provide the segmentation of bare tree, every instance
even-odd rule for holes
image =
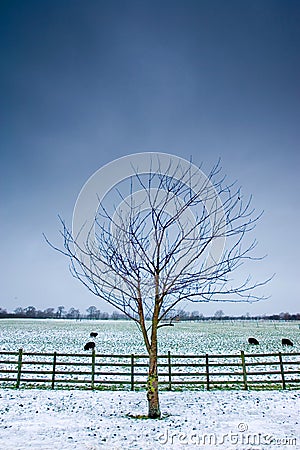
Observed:
[[[86,309],[86,310],[88,314],[87,317],[90,319],[95,319],[97,315],[97,310],[96,306],[91,306]]]
[[[21,307],[17,307],[14,311],[15,314],[18,315],[24,315],[26,314],[25,310]]]
[[[25,308],[25,312],[27,317],[31,317],[32,318],[36,317],[36,312],[37,312],[35,307],[33,306],[29,306]]]
[[[224,313],[223,310],[217,310],[214,315],[215,318],[218,319],[222,319],[224,317]]]
[[[51,318],[49,317],[54,317],[55,315],[54,308],[48,307],[50,308],[46,308],[44,311],[45,316]]]
[[[57,313],[56,313],[58,318],[62,318],[63,314],[64,314],[65,308],[64,306],[59,306],[57,309]]]
[[[233,302],[256,301],[262,298],[253,290],[269,281],[251,282],[250,277],[239,282],[232,279],[232,272],[247,260],[255,259],[252,254],[257,242],[249,242],[246,236],[254,227],[259,217],[250,206],[251,198],[243,202],[242,192],[235,184],[227,185],[219,164],[213,167],[208,176],[199,178],[191,162],[187,168],[170,160],[167,169],[146,173],[140,174],[137,167],[127,196],[118,189],[119,205],[112,215],[103,200],[99,199],[99,207],[92,226],[82,240],[81,231],[74,235],[61,219],[64,248],[58,248],[46,240],[54,248],[70,258],[72,274],[95,295],[104,300],[133,320],[141,331],[149,357],[149,365],[147,385],[148,415],[151,419],[160,417],[157,361],[159,328],[166,325],[165,320],[181,301],[195,302],[228,301]]]
[[[75,319],[79,319],[80,315],[80,313],[79,309],[75,309],[74,307],[71,307],[67,313],[66,316],[66,318]]]

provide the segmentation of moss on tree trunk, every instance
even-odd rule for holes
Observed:
[[[156,375],[150,375],[148,376],[147,387],[148,409],[148,414],[149,418],[154,418],[152,419],[160,418],[161,414],[159,405],[158,388],[158,376]]]
[[[154,418],[152,419],[160,418],[161,416],[160,408],[159,403],[158,382],[157,365],[157,351],[152,351],[150,354],[149,366],[149,370],[147,384],[147,388],[148,410],[148,414],[149,418]]]

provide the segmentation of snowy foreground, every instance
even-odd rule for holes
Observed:
[[[47,449],[51,450],[76,449],[88,450],[105,449],[182,449],[186,448],[231,449],[251,449],[256,450],[274,448],[300,449],[300,391],[282,392],[278,391],[260,392],[220,392],[162,392],[160,395],[163,418],[157,421],[133,418],[127,415],[147,414],[146,392],[127,392],[20,390],[2,389],[0,393],[0,448],[4,450],[15,449]]]

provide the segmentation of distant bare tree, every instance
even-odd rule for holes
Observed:
[[[50,307],[48,309],[47,307],[44,311],[45,316],[49,318],[53,318],[55,315],[54,308]]]
[[[4,316],[3,317],[7,315],[8,314],[6,309],[5,309],[1,307],[0,308],[0,316]]]
[[[62,318],[63,314],[64,314],[65,308],[64,306],[58,306],[57,310],[57,314],[56,312],[58,318]]]
[[[36,308],[33,306],[29,306],[25,308],[25,312],[27,317],[31,317],[32,318],[36,317]]]
[[[74,307],[71,307],[66,315],[66,318],[75,319],[79,319],[80,315],[80,313],[79,309],[75,309]]]
[[[91,306],[86,309],[86,310],[88,314],[87,317],[90,319],[95,319],[97,315],[97,310],[96,306]]]
[[[227,184],[218,163],[206,178],[198,180],[192,163],[187,168],[175,163],[171,160],[167,169],[140,175],[136,167],[135,182],[138,186],[138,195],[134,195],[133,181],[130,194],[126,196],[119,192],[121,204],[112,215],[103,202],[99,200],[99,208],[87,237],[82,240],[79,233],[75,236],[61,219],[64,248],[58,248],[46,240],[54,248],[70,258],[72,274],[95,295],[104,300],[133,320],[141,331],[149,357],[149,366],[147,386],[148,415],[151,419],[161,417],[159,402],[157,360],[158,350],[158,329],[167,324],[163,322],[180,301],[189,301],[194,303],[216,301],[257,301],[263,297],[253,291],[267,281],[251,283],[250,277],[240,282],[232,280],[232,273],[246,260],[255,259],[252,254],[257,242],[250,242],[244,237],[250,232],[261,215],[256,215],[250,205],[251,198],[245,201],[239,188]],[[212,246],[216,243],[223,248],[220,255],[215,254]]]
[[[224,318],[224,314],[223,310],[217,310],[214,315],[215,318],[218,319],[222,319],[223,316]]]
[[[14,311],[15,314],[18,315],[25,315],[25,310],[21,307],[17,307]]]

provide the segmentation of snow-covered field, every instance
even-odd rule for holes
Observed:
[[[135,418],[128,416],[148,413],[145,392],[46,391],[34,390],[12,390],[6,389],[0,391],[0,448],[4,450],[46,449],[53,450],[76,449],[87,450],[106,449],[110,450],[119,449],[125,450],[130,449],[183,449],[190,448],[254,450],[273,449],[300,449],[300,409],[299,392],[288,391],[258,392],[161,392],[161,408],[164,418],[155,421]]]
[[[241,368],[241,350],[245,351],[248,368],[248,382],[266,381],[268,383],[280,383],[281,378],[278,351],[288,353],[282,357],[285,371],[294,372],[286,375],[286,382],[299,378],[297,373],[300,369],[299,356],[289,355],[300,350],[299,323],[291,322],[282,322],[208,321],[202,322],[176,323],[174,327],[167,327],[159,330],[159,353],[165,356],[170,349],[172,357],[172,378],[173,386],[184,381],[198,383],[198,388],[203,389],[206,382],[205,365],[205,353],[209,354],[210,378],[219,383],[227,381],[229,372],[231,382],[237,382],[235,388],[243,383]],[[95,384],[102,389],[106,382],[119,381],[127,388],[130,378],[130,354],[146,354],[141,334],[134,323],[127,321],[95,321],[8,319],[0,321],[0,352],[16,351],[23,347],[23,363],[21,386],[29,379],[39,380],[49,386],[52,380],[53,352],[64,353],[80,353],[81,357],[57,355],[56,385],[67,380],[73,385],[90,387],[91,379],[91,352],[83,352],[83,345],[90,339],[90,331],[95,331],[99,334],[96,339],[96,361]],[[11,387],[15,385],[18,359],[17,352],[12,356],[7,353],[1,355],[0,368],[3,372],[1,387]],[[139,383],[144,385],[146,378],[146,366],[149,360],[147,356],[135,359],[134,379],[137,389]],[[158,361],[166,366],[159,367],[161,383],[168,383],[168,375],[166,371],[167,355]],[[282,336],[291,339],[294,343],[294,347],[282,347],[281,342]],[[247,341],[249,336],[255,336],[260,342],[260,346],[250,346]],[[50,352],[45,356],[33,356],[25,352]],[[252,354],[272,353],[274,356],[260,358]],[[224,375],[218,375],[220,368],[219,363],[224,365],[223,369]],[[112,358],[110,354],[119,355],[129,355],[125,358],[116,357]],[[259,367],[260,373],[272,372],[262,376],[256,373]],[[78,369],[77,363],[86,364]],[[197,359],[187,355],[200,355]],[[120,363],[128,366],[111,366]],[[252,364],[263,363],[259,366],[248,366]],[[195,369],[194,363],[201,364]],[[175,355],[185,355],[183,359]],[[38,382],[33,382],[31,386],[36,386]],[[233,356],[223,358],[224,354]],[[120,374],[114,376],[111,371]],[[186,379],[183,374],[189,372]],[[212,354],[218,355],[215,359]]]
[[[145,348],[141,334],[136,325],[129,321],[90,321],[27,319],[0,319],[0,350],[15,351],[22,347],[25,352],[51,352],[56,351],[70,353],[78,353],[83,352],[83,346],[90,339],[89,335],[91,331],[99,332],[95,341],[97,353],[124,354],[145,354]],[[293,351],[300,351],[300,322],[236,321],[205,321],[203,322],[184,322],[176,323],[174,327],[164,327],[159,330],[159,353],[170,351],[174,354],[231,354],[242,351],[267,353],[282,351],[281,341],[282,337],[291,339],[294,343]],[[247,339],[252,336],[256,337],[260,343],[259,347],[248,345]]]
[[[130,416],[147,414],[146,391],[132,392],[125,391],[33,390],[0,389],[0,450],[49,449],[53,450],[76,449],[88,450],[105,449],[170,449],[191,448],[260,450],[272,448],[300,449],[299,391],[206,391],[160,392],[162,420],[153,421]],[[146,354],[141,337],[134,324],[126,321],[85,321],[79,322],[63,320],[0,320],[0,350],[15,351],[19,348],[29,351],[81,353],[91,331],[100,333],[96,339],[96,351],[100,353],[135,354]],[[294,342],[294,347],[285,351],[300,351],[299,323],[243,322],[200,322],[196,323],[178,323],[174,327],[160,329],[160,353],[170,351],[174,354],[233,354],[243,350],[247,352],[277,352],[282,350],[281,337],[288,337]],[[249,336],[258,337],[261,346],[253,348],[246,343]]]

